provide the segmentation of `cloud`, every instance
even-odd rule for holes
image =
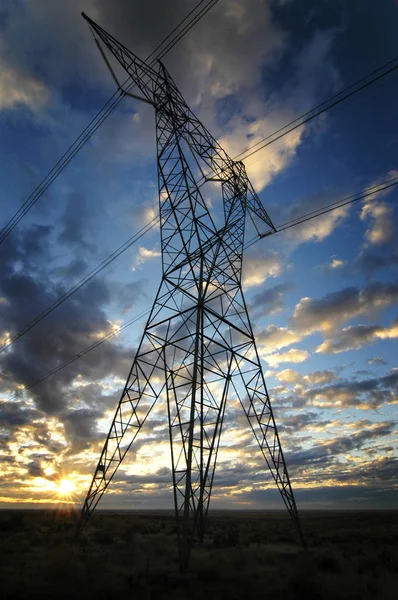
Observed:
[[[275,375],[278,379],[284,383],[293,384],[299,383],[302,379],[302,375],[296,371],[292,369],[286,369],[278,373],[275,373]]]
[[[148,249],[142,246],[140,246],[137,253],[135,260],[135,264],[131,267],[132,271],[135,271],[137,266],[141,266],[142,265],[149,259],[157,258],[161,257],[161,252],[154,250]]]
[[[331,262],[327,264],[323,267],[326,272],[334,271],[341,268],[346,264],[344,260],[335,258],[332,258]]]
[[[69,248],[74,248],[79,252],[79,256],[82,251],[87,250],[93,252],[95,246],[85,240],[88,232],[87,227],[88,222],[92,213],[88,210],[86,199],[81,193],[75,192],[68,195],[67,203],[61,221],[61,229],[57,240]]]
[[[328,370],[321,371],[317,371],[309,373],[303,378],[305,382],[308,382],[312,384],[321,385],[327,383],[329,383],[337,378],[336,374],[332,371]]]
[[[352,326],[345,328],[333,339],[326,339],[315,351],[327,354],[334,354],[354,349],[358,349],[365,345],[381,339],[389,339],[398,338],[398,319],[389,327],[385,327],[377,325],[373,326],[366,326],[362,325]]]
[[[254,295],[251,300],[249,305],[249,309],[253,314],[256,317],[264,316],[269,314],[273,314],[283,309],[284,293],[294,288],[293,283],[284,283],[282,284],[278,284]]]
[[[260,285],[269,278],[279,276],[282,271],[282,263],[281,258],[277,252],[269,252],[265,255],[246,254],[244,259],[243,266],[242,283],[244,288],[248,289],[248,288]]]
[[[308,109],[317,97],[325,97],[338,79],[332,60],[334,32],[323,30],[300,41],[287,36],[279,19],[273,19],[273,3],[254,0],[233,0],[219,4],[166,58],[167,65],[188,101],[218,139],[224,139],[235,154]],[[12,8],[2,24],[9,60],[5,66],[25,81],[42,82],[45,93],[25,87],[26,101],[13,104],[13,118],[19,106],[47,112],[49,129],[63,140],[71,122],[79,130],[89,111],[96,112],[98,99],[114,90],[112,82],[77,8],[82,9],[144,58],[187,12],[187,0],[137,2],[94,0],[54,4],[53,0],[37,0],[33,3],[8,3]],[[0,442],[4,450],[2,490],[44,500],[41,478],[50,477],[45,465],[79,469],[87,479],[99,452],[135,349],[107,343],[23,396],[23,402],[5,404],[0,410]],[[85,251],[103,235],[105,225],[98,219],[99,229],[82,227],[84,208],[77,197],[70,197],[65,209],[57,202],[57,216],[61,219],[54,228],[36,226],[4,245],[0,269],[0,336],[6,329],[15,332],[65,290],[60,278],[79,277],[87,271]],[[1,366],[0,387],[8,393],[16,386],[29,383],[114,328],[111,322],[121,322],[120,310],[129,310],[139,296],[142,300],[143,282],[100,281],[93,282],[11,348]],[[298,373],[295,369],[285,368],[275,375],[284,384],[275,388],[277,401],[284,395],[288,409],[285,421],[289,452],[305,452],[316,440],[317,431],[328,437],[331,422],[321,415],[319,408],[335,410],[334,399],[343,402],[338,408],[376,408],[394,401],[394,373],[381,380],[344,381],[331,370]],[[110,172],[112,207],[104,217],[117,218],[126,228],[139,214],[144,223],[155,214],[151,205],[155,192],[155,164],[151,177],[122,189],[124,175],[131,177],[131,152],[140,166],[148,163],[149,150],[154,158],[154,121],[152,109],[131,103],[123,112],[112,116],[112,126],[102,128],[91,150],[104,143],[103,163],[96,162],[96,172],[122,165],[120,172]],[[168,465],[167,426],[151,418],[149,430],[140,439],[129,459],[140,472],[123,471],[113,489],[119,493],[104,499],[112,505],[116,496],[121,505],[130,506],[131,483],[138,483],[138,500],[144,506],[170,500],[170,470],[151,466],[160,438]],[[228,444],[236,443],[235,456],[228,446],[217,480],[226,489],[214,490],[221,500],[245,487],[256,495],[255,486],[273,485],[261,456],[252,458],[255,441],[238,433],[238,419],[233,416]],[[305,137],[324,130],[328,120],[319,120],[316,124],[302,128],[248,160],[248,171],[260,187],[270,183],[293,162]],[[283,272],[282,257],[275,253],[261,255],[257,251],[245,266],[246,287],[255,288],[250,309],[262,315],[272,314],[282,306],[289,284],[278,284],[265,291],[257,286]],[[307,331],[270,325],[256,337],[262,353],[275,364],[300,361],[309,353],[295,348],[277,355],[278,351],[300,342]],[[291,242],[325,240],[349,214],[336,212],[291,230]],[[330,481],[344,480],[338,462],[348,450],[344,442],[321,451],[330,455],[331,462],[319,461],[321,467],[306,474],[316,486],[322,480],[322,465],[330,466]],[[350,471],[367,482],[389,477],[393,464],[381,463]],[[150,241],[138,250],[139,263],[154,267],[158,247]],[[307,202],[309,211],[326,203],[324,193]],[[292,73],[292,77],[277,76],[281,58]],[[56,188],[67,197],[75,172],[69,181]],[[116,203],[118,194],[124,194],[125,213]],[[370,230],[379,217],[367,214]],[[30,478],[41,479],[30,492]],[[60,97],[65,106],[62,113],[56,105]],[[306,414],[297,414],[301,403],[306,406]],[[356,448],[370,451],[359,439]],[[296,388],[287,396],[287,384]],[[378,430],[380,439],[386,437],[382,428]],[[63,115],[70,110],[66,126]],[[376,261],[388,261],[379,254]],[[344,428],[346,412],[339,426]],[[369,422],[362,429],[371,430]]]
[[[346,453],[353,450],[357,450],[368,443],[372,439],[389,435],[393,430],[394,426],[392,422],[386,422],[373,425],[359,432],[346,436],[341,436],[321,444],[318,444],[309,449],[294,453],[289,459],[290,464],[295,464],[306,465],[307,469],[310,464],[324,465],[331,462],[340,454]]]
[[[19,386],[26,386],[39,379],[50,370],[77,354],[102,334],[112,331],[112,325],[108,320],[105,308],[112,298],[105,281],[93,280],[23,337],[3,354],[2,371],[6,377],[0,384],[11,392]],[[8,253],[1,265],[0,294],[8,300],[0,314],[0,331],[10,331],[14,334],[46,308],[65,292],[63,285],[52,280],[49,276],[52,262],[48,260],[51,228],[36,225],[27,232],[21,231],[19,236],[10,237],[7,247]],[[100,346],[85,358],[70,365],[53,379],[46,380],[28,394],[43,412],[50,415],[61,413],[69,403],[74,404],[77,393],[68,395],[69,386],[79,376],[89,380],[102,380],[107,376],[127,373],[131,362],[131,353],[119,348],[116,344],[108,343]]]
[[[54,82],[65,84],[72,79],[92,83],[94,79],[98,78],[99,68],[103,69],[103,63],[98,51],[92,43],[92,38],[86,25],[80,15],[81,10],[93,13],[96,0],[79,0],[78,7],[75,0],[67,3],[55,3],[50,0],[38,0],[33,4],[24,2],[23,6],[10,2],[6,12],[6,17],[2,31],[2,38],[4,54],[10,57],[14,69],[21,70],[35,78],[34,74],[38,73]],[[84,52],[80,51],[84,46]]]
[[[261,354],[261,358],[265,361],[272,366],[277,366],[281,363],[285,362],[298,363],[304,362],[311,355],[306,351],[293,348],[284,353],[275,354],[267,355]]]
[[[272,111],[272,119],[268,117],[259,117],[248,122],[246,117],[236,117],[228,123],[231,133],[222,136],[218,141],[228,154],[233,157],[241,153],[245,146],[252,147],[295,118],[295,114],[279,108],[275,110],[276,106]],[[303,137],[304,129],[298,129],[284,137],[279,144],[271,145],[263,149],[253,158],[249,157],[245,162],[246,170],[249,177],[256,189],[260,192],[278,174],[286,168],[294,157]]]
[[[350,208],[346,206],[325,214],[296,226],[290,231],[290,237],[298,243],[302,243],[311,241],[316,242],[322,241],[332,234],[336,228],[340,225],[347,216]]]
[[[219,141],[230,155],[234,156],[241,153],[243,148],[259,147],[260,141],[269,138],[274,132],[279,130],[309,109],[319,94],[325,83],[325,74],[328,73],[328,87],[336,78],[336,70],[331,66],[330,53],[335,31],[315,31],[313,36],[295,57],[293,72],[295,76],[276,94],[270,94],[264,100],[262,108],[259,102],[247,102],[251,110],[242,111],[231,119],[228,124],[229,131],[222,136]],[[301,143],[306,135],[318,126],[313,124],[311,128],[307,125],[295,130],[264,148],[257,154],[244,160],[247,172],[257,189],[261,190],[267,185],[292,162]]]
[[[380,202],[376,203],[370,201],[365,204],[362,209],[360,218],[363,220],[370,219],[372,223],[370,228],[366,230],[365,239],[371,244],[383,244],[389,241],[393,235],[393,221],[392,217],[393,209],[385,203]]]
[[[393,237],[392,216],[392,207],[385,203],[380,201],[380,199],[386,197],[395,189],[391,187],[375,193],[368,197],[363,204],[360,216],[362,221],[370,220],[370,225],[365,234],[365,238],[369,244],[383,244],[389,241]],[[388,180],[397,178],[398,174],[398,170],[390,170],[386,175],[375,180],[369,187],[367,191],[371,191],[372,188]]]
[[[365,245],[361,250],[353,265],[355,269],[359,271],[369,278],[377,271],[384,269],[393,269],[398,267],[398,245],[394,237],[389,247],[382,246],[382,248],[368,245]]]
[[[375,358],[368,359],[367,362],[369,365],[378,364],[386,365],[388,363],[381,357],[373,357]]]
[[[303,334],[308,334],[320,330],[327,331],[337,326],[342,322],[361,315],[369,315],[385,308],[398,300],[398,282],[388,283],[374,282],[362,289],[354,287],[349,287],[328,294],[319,299],[315,300],[308,297],[302,298],[295,308],[290,323],[293,330]]]
[[[50,92],[46,85],[37,78],[10,65],[0,55],[0,110],[11,109],[26,107],[34,112],[40,110],[49,102],[50,96]]]
[[[309,405],[325,408],[355,408],[359,410],[373,410],[385,405],[398,403],[398,369],[393,369],[390,373],[382,377],[376,378],[370,378],[357,381],[340,381],[334,384],[322,387],[317,387],[304,391],[301,398]]]
[[[264,347],[261,349],[267,352],[280,349],[293,344],[301,340],[301,337],[296,333],[284,327],[278,327],[275,325],[269,325],[262,331],[257,334],[256,339],[258,344]]]

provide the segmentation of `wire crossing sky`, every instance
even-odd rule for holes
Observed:
[[[63,295],[6,343],[0,350],[2,352],[28,332],[33,327],[54,310],[105,268],[133,244],[149,231],[160,220],[156,216],[151,222],[147,224],[150,227],[144,228],[118,249],[76,285]],[[398,176],[371,188],[364,193],[356,194],[306,215],[277,227],[275,233],[281,232],[292,227],[296,226],[318,217],[326,213],[373,195],[398,184]],[[149,309],[148,309],[109,333],[60,365],[50,371],[38,380],[29,384],[13,394],[8,400],[13,400],[44,381],[70,364],[86,355],[89,352],[120,333],[120,332],[149,314]],[[260,234],[245,245],[245,251],[264,236]]]
[[[6,5],[1,23],[0,92],[2,198],[0,220],[6,234],[0,247],[0,403],[15,394],[24,399],[0,405],[0,446],[3,462],[2,507],[52,503],[61,474],[75,484],[77,503],[82,499],[104,434],[128,372],[148,307],[152,304],[160,274],[155,134],[152,107],[115,93],[115,84],[79,13],[86,12],[140,57],[160,55],[191,107],[231,157],[246,157],[248,174],[279,233],[257,241],[262,232],[257,222],[247,224],[243,278],[245,293],[267,383],[300,507],[388,507],[396,504],[396,461],[397,349],[398,249],[394,228],[397,212],[396,28],[398,8],[394,2],[352,2],[348,8],[331,1],[302,8],[298,3],[254,0],[215,3],[174,0],[165,7],[154,0],[142,4],[116,0],[111,6],[104,0],[74,0],[66,5],[39,0]],[[224,449],[220,453],[215,507],[278,508],[278,500],[230,404]],[[111,507],[172,506],[165,408],[158,407],[154,432],[150,429],[115,484],[116,495],[106,500]],[[207,182],[201,189],[216,225],[223,223],[218,182]],[[66,169],[55,161],[78,139],[86,140]],[[108,108],[117,101],[118,109],[91,135],[98,121],[98,106]],[[42,180],[43,173],[56,174],[54,180]],[[118,81],[125,80],[113,64]]]
[[[4,241],[27,213],[41,197],[62,171],[83,147],[97,130],[112,113],[135,85],[130,82],[126,89],[124,89],[127,79],[123,87],[118,84],[118,88],[95,116],[66,151],[46,176],[28,197],[19,209],[0,232],[0,244]],[[195,12],[204,2],[199,2],[198,6],[191,10],[188,14],[173,30],[155,49],[147,58],[147,62],[154,55],[151,65],[162,59],[190,30],[219,0],[211,0],[199,12]],[[182,27],[186,21],[188,22]]]

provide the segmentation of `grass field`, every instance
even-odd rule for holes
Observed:
[[[78,540],[74,542],[75,516],[61,511],[4,511],[0,512],[0,597],[4,599],[47,598],[125,599],[129,598],[162,599],[248,599],[362,600],[373,599],[392,600],[398,597],[398,512],[302,512],[302,522],[308,546],[306,551],[299,546],[287,514],[276,512],[214,512],[209,515],[208,536],[204,545],[194,549],[191,558],[192,575],[185,580],[175,576],[178,570],[175,525],[173,515],[165,513],[96,513]]]

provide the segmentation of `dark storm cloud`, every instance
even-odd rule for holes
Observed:
[[[348,319],[364,314],[370,314],[378,311],[398,301],[398,282],[387,283],[373,282],[362,289],[352,286],[326,295],[319,299],[303,298],[296,306],[290,323],[293,330],[305,333],[310,333],[317,330],[330,328]]]
[[[302,395],[302,400],[306,399],[308,404],[313,402],[326,406],[352,407],[372,409],[378,408],[384,404],[395,403],[398,391],[398,370],[394,369],[389,374],[379,378],[371,378],[358,381],[342,381],[333,385],[310,389],[305,391]]]
[[[90,409],[79,409],[66,412],[62,416],[62,421],[65,428],[65,434],[68,441],[71,445],[71,450],[73,453],[81,451],[86,448],[90,447],[93,442],[104,438],[103,434],[98,432],[96,422],[102,416],[103,412],[97,409]]]
[[[10,3],[2,32],[3,43],[5,48],[12,48],[7,57],[13,68],[18,70],[24,76],[35,74],[40,74],[41,78],[64,83],[69,80],[79,78],[83,81],[87,81],[97,76],[102,64],[94,45],[89,43],[91,37],[86,24],[80,16],[82,10],[90,11],[93,7],[93,2],[89,0],[83,0],[61,3],[55,3],[51,0],[37,0],[34,4],[28,3]],[[80,51],[84,46],[84,52]]]
[[[396,239],[394,238],[392,243],[394,247],[380,249],[376,249],[372,246],[368,246],[361,250],[359,255],[352,265],[348,265],[344,269],[348,272],[352,271],[353,268],[358,270],[363,273],[366,277],[372,277],[376,271],[384,269],[396,269],[398,266],[398,246],[396,246]]]
[[[80,278],[86,274],[90,270],[86,261],[80,258],[78,258],[65,265],[58,267],[54,271],[56,275],[61,276],[67,279],[72,280],[76,278]]]
[[[225,96],[236,90],[239,84],[259,82],[261,77],[261,63],[279,58],[283,50],[284,34],[273,20],[269,4],[261,3],[260,11],[257,0],[246,0],[232,4],[220,2],[190,31],[188,36],[178,44],[178,50],[168,54],[166,61],[168,65],[172,62],[172,69],[178,82],[183,76],[185,81],[183,93],[187,92],[195,105],[204,93],[205,83],[206,95]],[[142,59],[151,52],[158,44],[188,13],[194,6],[183,0],[175,0],[166,3],[152,0],[142,3],[125,0],[117,0],[111,4],[105,0],[93,0],[100,24],[106,24],[106,29],[117,37]],[[261,44],[256,44],[254,40],[261,40]],[[206,46],[202,45],[205,36]]]
[[[31,407],[26,407],[21,403],[7,402],[0,407],[0,426],[9,429],[14,429],[21,426],[25,426],[31,424],[33,420],[38,418],[40,414],[37,410]]]
[[[289,455],[289,464],[294,465],[304,465],[307,467],[311,464],[327,464],[334,461],[337,456],[355,450],[359,450],[371,440],[377,438],[389,435],[394,431],[394,422],[383,423],[348,436],[344,436],[336,438],[323,444],[318,444],[309,449],[302,450]]]
[[[104,309],[111,299],[107,285],[101,280],[93,280],[12,346],[11,350],[2,354],[2,369],[8,381],[13,378],[14,384],[28,385],[39,379],[53,368],[77,354],[111,328]],[[51,231],[33,227],[28,233],[13,237],[9,245],[7,259],[0,267],[1,273],[0,294],[5,299],[0,316],[0,330],[16,332],[47,307],[66,290],[62,286],[51,281],[45,273],[49,268],[46,240]],[[40,409],[49,414],[60,413],[65,407],[66,398],[64,390],[78,374],[84,379],[101,379],[109,375],[126,375],[132,357],[130,352],[120,349],[114,344],[108,342],[72,365],[33,389],[31,393]]]
[[[112,282],[111,289],[111,298],[112,302],[116,303],[122,313],[126,313],[132,309],[136,305],[137,301],[143,298],[147,299],[149,305],[152,301],[152,300],[145,291],[145,286],[146,280],[141,279],[137,281],[125,282],[121,283],[117,282]]]
[[[26,467],[28,474],[32,477],[45,477],[45,474],[43,469],[40,464],[39,464],[35,462],[30,462]]]
[[[87,207],[85,197],[80,193],[74,192],[69,194],[62,220],[62,226],[58,238],[58,242],[65,244],[70,248],[80,251],[94,251],[96,246],[86,240],[87,234],[87,223],[91,214]]]
[[[148,0],[144,3],[140,2],[132,2],[128,0],[115,0],[111,4],[105,0],[94,0],[93,9],[97,12],[96,16],[88,14],[113,35],[119,36],[120,40],[128,47],[143,58],[150,54],[154,48],[163,38],[167,32],[172,30],[193,6],[187,6],[186,0],[173,0],[166,3],[155,0]]]
[[[254,295],[249,304],[249,311],[252,312],[255,318],[273,313],[283,308],[284,298],[285,293],[293,289],[294,285],[291,283],[282,283],[274,286]]]
[[[288,416],[282,416],[280,423],[280,429],[282,433],[285,430],[291,432],[297,432],[301,430],[307,426],[315,423],[320,424],[319,415],[313,412],[306,412]],[[324,422],[323,425],[328,422]]]

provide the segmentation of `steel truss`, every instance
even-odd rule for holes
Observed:
[[[156,116],[157,154],[162,262],[162,279],[82,510],[82,524],[86,521],[98,503],[158,400],[167,405],[175,509],[177,524],[180,567],[186,570],[192,545],[203,540],[227,401],[242,408],[284,502],[302,540],[298,513],[242,290],[241,277],[246,214],[250,211],[271,230],[275,229],[246,175],[243,163],[233,161],[191,111],[163,64],[154,69],[140,59],[85,15],[98,42],[102,42],[122,66],[139,89],[145,101],[154,105]],[[187,157],[191,153],[204,179],[221,182],[225,222],[221,229],[216,228]]]

